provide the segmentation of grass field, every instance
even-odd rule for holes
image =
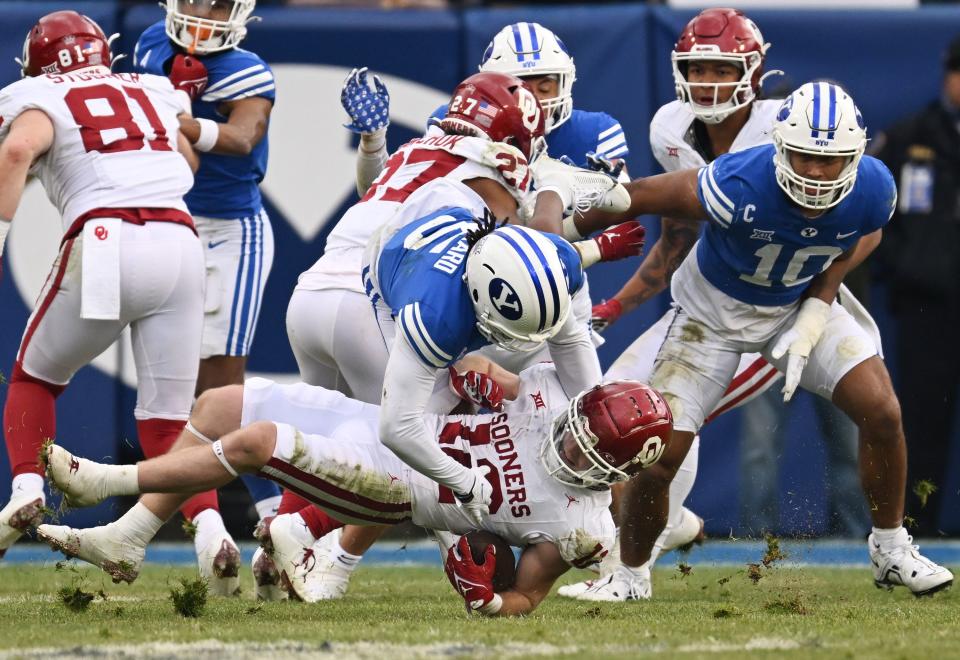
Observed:
[[[642,654],[690,657],[829,657],[944,658],[960,650],[960,593],[947,591],[921,600],[902,590],[889,593],[874,588],[868,569],[763,567],[755,583],[747,567],[693,567],[685,577],[676,565],[655,571],[655,600],[641,603],[599,604],[580,603],[552,596],[530,618],[509,620],[468,619],[440,569],[423,567],[360,567],[344,601],[308,605],[286,602],[256,604],[249,593],[242,599],[210,599],[200,618],[186,618],[175,612],[169,593],[181,578],[194,578],[191,568],[148,566],[134,585],[114,585],[97,570],[77,567],[59,571],[52,566],[0,566],[0,658],[40,655],[120,657],[288,657],[297,654],[320,657],[385,658],[535,656],[632,657]],[[70,611],[57,592],[63,588],[97,594],[85,611]]]

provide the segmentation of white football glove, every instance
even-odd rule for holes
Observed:
[[[530,167],[538,193],[550,190],[558,194],[566,208],[584,212],[592,207],[611,212],[624,212],[630,207],[630,195],[622,185],[606,173],[582,169],[542,155]]]
[[[489,468],[481,467],[471,468],[475,476],[474,484],[468,493],[454,493],[456,499],[461,507],[477,526],[481,525],[483,518],[489,514],[489,506],[492,501],[493,488],[486,478]]]
[[[802,302],[793,326],[781,336],[771,350],[771,356],[777,360],[787,353],[787,368],[785,374],[785,384],[781,391],[784,395],[784,402],[790,401],[799,383],[810,354],[820,339],[830,316],[831,305],[818,298],[811,297]]]

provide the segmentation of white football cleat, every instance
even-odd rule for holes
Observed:
[[[595,580],[588,588],[574,598],[578,600],[589,601],[618,602],[650,599],[652,595],[652,587],[649,568],[645,566],[639,569],[641,575],[637,576],[629,569],[624,566],[620,566],[609,576]]]
[[[920,554],[918,546],[912,545],[912,537],[903,529],[901,543],[885,550],[877,543],[873,534],[868,537],[869,551],[876,587],[891,590],[895,586],[905,586],[917,597],[931,594],[951,586],[954,576],[947,568],[940,566]]]
[[[700,545],[705,540],[704,523],[703,519],[684,506],[680,511],[681,518],[679,524],[672,528],[664,541],[663,554],[675,549],[688,550],[695,544]]]
[[[338,562],[332,561],[328,558],[324,558],[312,572],[307,577],[307,585],[311,598],[311,602],[340,599],[346,594],[349,584],[351,573],[341,566]]]
[[[0,512],[0,559],[4,556],[6,550],[14,544],[25,531],[38,525],[42,519],[45,501],[43,492],[35,493],[28,493],[14,496]]]
[[[576,599],[592,587],[597,582],[603,578],[595,578],[561,586],[557,592],[559,596]]]
[[[266,553],[262,547],[257,547],[252,559],[252,568],[255,584],[255,595],[257,600],[271,601],[288,600],[288,595],[281,584],[281,577],[272,558]]]
[[[145,548],[129,540],[117,527],[114,522],[105,526],[83,529],[76,529],[65,526],[43,524],[37,528],[38,537],[49,544],[54,550],[58,550],[71,558],[75,557],[99,567],[110,575],[114,583],[124,582],[131,583],[138,577],[144,558]]]
[[[197,552],[198,567],[201,577],[207,581],[210,594],[224,596],[236,596],[240,594],[240,584],[239,573],[241,562],[240,551],[228,532],[224,531],[213,536],[206,546]]]
[[[257,532],[261,545],[272,558],[279,573],[283,584],[291,598],[307,602],[314,602],[307,584],[307,577],[319,564],[313,545],[315,540],[303,520],[294,514],[281,514],[271,520]]]
[[[107,480],[107,467],[84,458],[77,457],[58,445],[52,444],[47,449],[47,464],[46,471],[48,479],[62,494],[67,504],[72,507],[86,507],[96,505],[108,497],[105,487]]]
[[[530,166],[537,188],[542,189],[548,188],[556,190],[563,200],[575,209],[583,212],[593,207],[610,212],[624,212],[632,205],[630,195],[626,188],[606,173],[577,167],[549,157],[540,157]]]

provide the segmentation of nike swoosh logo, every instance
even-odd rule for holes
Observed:
[[[857,230],[846,233],[839,233],[837,234],[837,238],[838,240],[842,240],[853,235],[857,233]]]
[[[213,242],[215,241],[212,241],[208,242],[208,249],[213,249],[217,247],[222,244],[226,243],[228,239],[224,239],[224,240]]]

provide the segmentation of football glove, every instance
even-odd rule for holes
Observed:
[[[492,582],[496,566],[496,550],[493,544],[487,547],[482,565],[478,565],[474,562],[467,536],[461,536],[455,545],[448,549],[444,566],[446,574],[454,588],[464,599],[468,613],[478,612],[490,615],[496,614],[502,606],[502,599],[494,590]]]
[[[599,333],[603,333],[609,326],[618,320],[622,313],[622,305],[617,299],[612,298],[593,306],[591,316],[591,326],[592,330]]]
[[[504,393],[500,384],[487,374],[474,371],[468,371],[463,374],[458,374],[454,368],[450,366],[450,385],[453,390],[461,399],[471,402],[480,407],[496,411],[502,410]]]
[[[641,254],[644,246],[645,228],[638,221],[632,220],[609,228],[600,234],[593,238],[573,243],[574,247],[580,252],[582,264],[584,268],[588,267],[600,261],[614,261]]]
[[[790,401],[799,383],[810,354],[822,336],[830,316],[831,305],[818,298],[811,297],[802,302],[793,326],[778,339],[771,351],[771,356],[776,360],[787,354],[787,365],[783,390],[784,402]]]
[[[368,84],[368,71],[367,66],[359,69],[353,69],[345,81],[341,91],[341,104],[352,121],[344,126],[355,133],[372,133],[389,126],[389,94],[385,85],[378,76],[373,75],[374,90]]]
[[[188,96],[191,102],[197,99],[207,87],[208,81],[208,72],[206,67],[200,59],[189,55],[177,54],[173,60],[168,77],[176,90],[183,92]]]
[[[486,478],[487,469],[479,467],[471,469],[475,477],[474,484],[467,493],[460,493],[454,492],[455,497],[466,515],[478,526],[482,523],[483,519],[489,512],[489,506],[492,501],[493,488]]]

